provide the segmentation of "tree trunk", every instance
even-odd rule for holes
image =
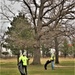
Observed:
[[[56,59],[55,57],[55,63],[58,64],[59,64],[59,61],[58,56],[59,58],[58,53],[58,41],[56,36],[55,39],[55,48],[56,52],[55,55]]]
[[[75,52],[73,56],[75,59]]]
[[[39,14],[37,24],[37,26],[35,26],[35,39],[36,37],[35,41],[36,39],[36,44],[34,52],[33,64],[41,64],[40,57],[40,53],[41,55],[40,50],[40,42],[41,34],[42,24],[42,20],[41,16],[43,13],[43,7],[42,9],[43,5],[43,2],[41,0],[41,4],[39,10]],[[35,24],[35,23],[34,22],[34,24]]]
[[[17,57],[17,63],[18,65],[19,61],[20,54],[18,50]]]
[[[1,57],[1,44],[0,46],[0,59]]]
[[[2,50],[2,46],[0,42],[0,59],[2,56],[1,57]]]
[[[34,56],[33,63],[34,65],[39,64],[41,64],[40,59],[40,51],[38,47],[35,51],[34,49]]]
[[[41,64],[40,59],[40,44],[38,40],[37,45],[35,43],[34,48],[34,50],[33,61],[34,62],[30,63],[34,65]]]

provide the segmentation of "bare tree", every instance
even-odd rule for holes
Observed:
[[[38,62],[40,57],[39,55],[38,55],[40,51],[39,52],[40,42],[41,37],[46,31],[44,32],[41,30],[45,27],[48,27],[50,29],[48,30],[47,30],[47,32],[53,30],[55,32],[54,36],[57,36],[55,35],[60,34],[61,31],[62,34],[62,30],[59,32],[59,30],[57,30],[57,31],[54,29],[58,28],[59,29],[58,26],[64,27],[65,28],[66,28],[66,25],[68,27],[66,24],[66,22],[65,25],[65,27],[63,26],[62,22],[63,24],[62,20],[65,22],[65,21],[66,18],[66,20],[73,19],[71,20],[75,19],[75,11],[73,10],[72,10],[75,6],[75,1],[73,0],[71,2],[68,0],[56,0],[58,1],[54,0],[39,0],[39,4],[36,0],[32,0],[32,1],[30,4],[29,1],[23,0],[24,3],[27,7],[32,18],[31,18],[33,23],[36,37],[36,41],[37,51],[36,49],[37,54],[35,53],[33,62],[35,62],[34,60],[36,60],[36,64],[37,63],[40,63]],[[35,5],[35,9],[33,13],[33,9],[31,7],[32,3],[34,7]],[[63,34],[64,34],[66,34],[68,31],[66,31],[67,32],[65,33],[64,33],[65,31],[65,30],[63,30]],[[56,49],[57,51],[57,47],[56,45]],[[38,58],[35,57],[39,56],[38,57]],[[36,21],[37,19],[37,23]]]
[[[34,37],[36,41],[34,44],[35,49],[34,54],[33,64],[40,64],[40,43],[41,37],[45,34],[48,36],[49,35],[54,38],[55,38],[57,34],[64,34],[68,36],[69,32],[68,31],[69,28],[67,28],[67,30],[65,34],[66,25],[67,27],[69,26],[69,22],[68,25],[67,25],[67,21],[69,21],[75,19],[75,9],[74,11],[75,5],[75,0],[70,0],[72,1],[68,0],[19,0],[19,2],[22,2],[22,5],[24,9],[22,12],[23,12],[24,15],[25,13],[25,17],[27,17],[29,21],[32,25],[33,29],[34,27],[34,33],[35,31],[34,35],[35,35]],[[46,29],[43,28],[47,27],[46,28]],[[50,33],[47,33],[48,32]]]

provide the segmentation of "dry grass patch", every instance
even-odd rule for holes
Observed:
[[[74,61],[75,63],[75,58],[70,57],[64,58],[65,57],[60,57],[59,59],[60,63],[62,61]]]
[[[11,58],[9,59],[0,59],[0,63],[5,62],[5,63],[12,62],[17,62],[17,59],[15,58]]]

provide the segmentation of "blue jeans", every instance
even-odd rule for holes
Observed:
[[[51,61],[51,67],[53,71],[54,68],[54,61]]]

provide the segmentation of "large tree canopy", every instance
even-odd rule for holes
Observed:
[[[38,0],[40,1],[33,0],[29,1],[31,0],[23,0],[24,5],[25,3],[25,9],[26,7],[28,11],[31,18],[29,19],[31,19],[31,23],[33,24],[35,32],[36,38],[36,40],[38,45],[37,49],[40,45],[40,40],[43,35],[45,35],[47,36],[43,38],[46,40],[46,43],[48,39],[50,40],[51,38],[51,36],[55,39],[55,42],[56,46],[55,44],[56,52],[57,52],[56,55],[58,58],[57,54],[58,56],[58,52],[57,48],[58,50],[57,46],[58,48],[57,41],[58,41],[57,38],[58,34],[60,37],[61,33],[63,35],[69,36],[68,35],[73,33],[75,30],[73,29],[75,22],[74,23],[75,19],[75,9],[74,11],[75,6],[75,2],[74,0],[68,1],[70,0],[56,0],[58,1],[54,0]],[[38,54],[35,55],[35,57],[40,56],[38,55],[39,53],[38,52],[40,52],[38,48],[37,51],[37,52]],[[72,20],[74,24],[68,23]],[[70,33],[70,30],[72,30],[72,33]],[[50,38],[45,38],[47,37],[50,37]],[[34,7],[34,11],[33,9]],[[36,58],[35,59],[36,61]]]
[[[75,0],[70,0],[72,1],[68,0],[15,0],[22,3],[23,10],[22,11],[22,12],[25,16],[26,18],[27,16],[28,20],[34,29],[34,33],[35,37],[34,35],[36,41],[34,45],[35,49],[34,54],[33,64],[40,64],[40,45],[41,39],[44,35],[44,38],[47,42],[47,39],[51,40],[50,39],[52,38],[55,39],[55,43],[56,45],[57,43],[57,36],[63,35],[68,36],[74,34],[75,30],[75,25],[74,27],[75,21]],[[57,51],[58,51],[57,48],[58,50],[57,45],[55,46],[56,50]],[[50,38],[46,38],[49,37],[50,37]]]
[[[15,16],[12,22],[11,23],[11,27],[8,27],[8,31],[5,33],[8,35],[6,39],[7,45],[9,47],[12,49],[16,49],[20,50],[20,49],[24,50],[27,46],[32,46],[33,42],[34,42],[33,37],[32,30],[29,23],[27,22],[26,18],[23,17],[23,15],[20,15],[16,17]]]

